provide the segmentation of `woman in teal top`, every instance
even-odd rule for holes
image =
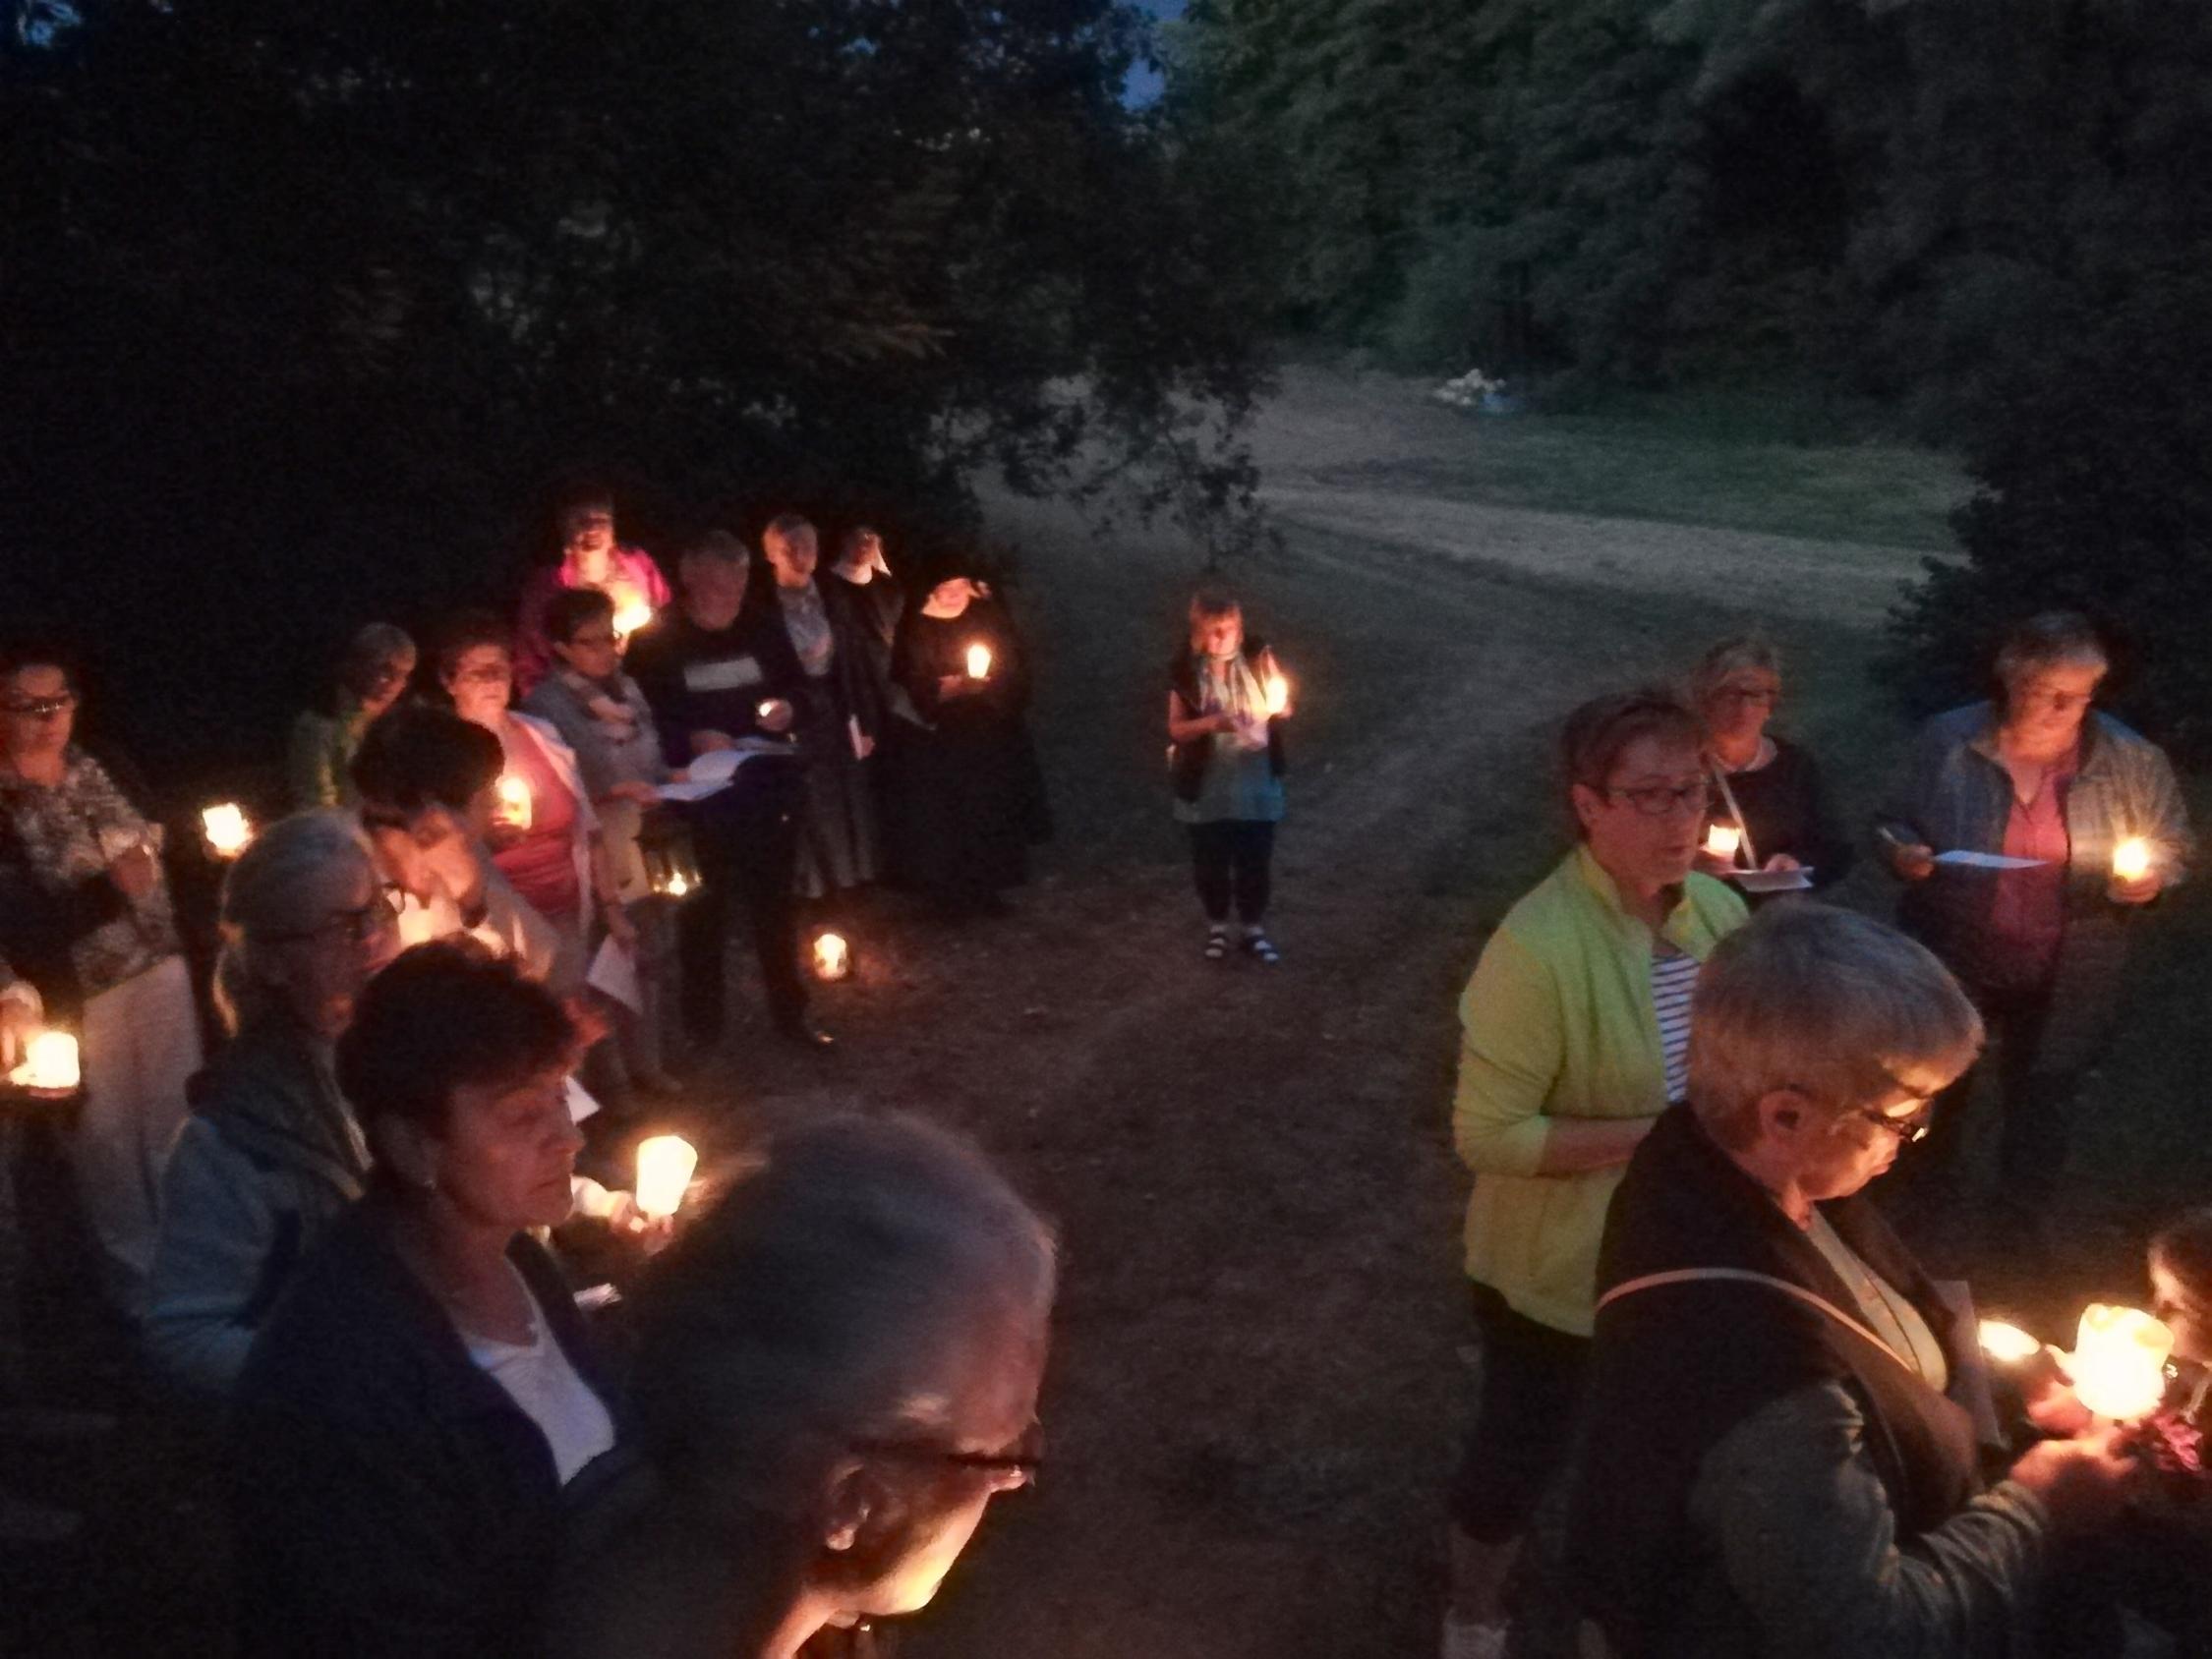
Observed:
[[[1218,963],[1229,955],[1231,901],[1243,928],[1243,949],[1269,966],[1281,959],[1263,925],[1271,888],[1271,859],[1275,827],[1284,816],[1282,720],[1288,715],[1287,684],[1263,643],[1245,639],[1241,606],[1228,596],[1201,593],[1191,601],[1189,646],[1171,665],[1168,726],[1176,819],[1189,830],[1195,883],[1209,924],[1202,956]]]

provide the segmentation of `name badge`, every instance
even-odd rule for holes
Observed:
[[[686,690],[695,693],[709,693],[741,689],[761,683],[765,678],[754,657],[747,655],[714,661],[693,662],[685,667],[683,677]]]

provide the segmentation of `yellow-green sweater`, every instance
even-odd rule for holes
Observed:
[[[1538,1174],[1551,1124],[1557,1118],[1628,1119],[1655,1116],[1666,1107],[1663,1059],[1650,978],[1653,940],[1649,928],[1622,908],[1614,883],[1585,848],[1579,848],[1514,906],[1488,941],[1461,1001],[1462,1043],[1452,1125],[1458,1154],[1477,1176],[1464,1230],[1468,1277],[1496,1289],[1517,1312],[1547,1327],[1587,1338],[1593,1330],[1596,1257],[1609,1202],[1626,1165],[1567,1174]],[[1661,933],[1674,947],[1702,960],[1748,916],[1742,899],[1720,881],[1692,874]]]

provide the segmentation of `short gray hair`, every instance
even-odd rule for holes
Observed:
[[[1906,1072],[1939,1073],[1948,1084],[1971,1064],[1983,1042],[1983,1021],[1951,974],[1928,949],[1886,924],[1856,913],[1804,899],[1767,906],[1755,920],[1723,941],[1700,972],[1694,996],[1688,1085],[1691,1107],[1714,1141],[1739,1151],[1756,1140],[1758,1101],[1773,1090],[1794,1089],[1834,1114],[1882,1103],[1903,1087]]]
[[[369,843],[353,816],[328,810],[295,814],[267,828],[253,840],[226,874],[220,897],[220,944],[214,970],[214,1000],[227,1027],[234,1032],[272,1005],[267,976],[261,971],[261,955],[271,936],[298,932],[324,919],[306,910],[313,887],[333,864],[355,859],[375,878],[377,866]]]
[[[1047,1227],[971,1143],[912,1117],[847,1116],[788,1132],[770,1142],[765,1162],[742,1179],[659,1261],[638,1299],[639,1337],[633,1396],[644,1450],[663,1480],[710,1516],[740,1509],[782,1515],[808,1501],[808,1478],[863,1439],[901,1439],[936,1430],[956,1411],[955,1389],[983,1344],[1023,1324],[1041,1327],[1056,1291],[1056,1246]]]
[[[405,630],[393,624],[382,622],[370,622],[358,629],[348,643],[343,659],[344,668],[380,666],[384,662],[401,658],[414,659],[418,654],[415,642]]]
[[[2109,668],[2110,655],[2096,626],[2082,613],[2067,610],[2042,612],[2014,625],[2005,636],[1994,658],[1997,679],[2008,692],[2032,673],[2065,664],[2093,662]]]
[[[1691,671],[1689,689],[1692,702],[1701,712],[1721,684],[1729,675],[1746,668],[1762,669],[1780,677],[1782,670],[1781,657],[1776,647],[1762,635],[1750,634],[1723,640],[1709,649]]]

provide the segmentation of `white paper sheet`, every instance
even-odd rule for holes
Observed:
[[[572,1075],[565,1080],[564,1091],[572,1122],[581,1123],[601,1110],[600,1104]]]
[[[2003,870],[2014,870],[2043,867],[2051,861],[2015,857],[1966,850],[1950,850],[1936,854],[1934,862],[1939,865]]]
[[[644,1013],[636,957],[621,946],[611,937],[603,941],[587,972],[586,984],[636,1013]]]
[[[1800,868],[1782,870],[1731,871],[1730,876],[1745,891],[1755,894],[1767,894],[1789,891],[1809,890],[1812,887],[1812,870]]]
[[[679,803],[696,802],[727,789],[731,781],[728,777],[707,779],[695,779],[656,786],[657,797],[663,802]]]

